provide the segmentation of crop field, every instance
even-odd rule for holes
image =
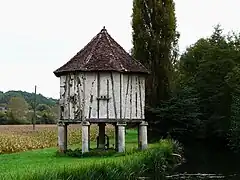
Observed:
[[[32,125],[0,125],[0,154],[11,153],[30,150],[35,149],[39,149],[51,147],[57,147],[57,125],[36,125],[35,131],[32,130]],[[68,125],[68,145],[77,144],[81,143],[81,125]],[[91,125],[91,141],[95,141],[98,134],[98,125]],[[109,137],[113,137],[114,133],[114,128],[109,124],[106,128],[106,132]]]

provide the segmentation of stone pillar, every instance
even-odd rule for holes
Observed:
[[[115,126],[115,150],[118,151],[118,127],[116,123]]]
[[[118,135],[118,147],[117,145],[118,149],[118,152],[125,152],[125,129],[126,123],[117,123]]]
[[[139,135],[138,133],[139,140],[138,145],[139,143],[139,149],[144,150],[145,148],[146,150],[148,146],[147,129],[148,123],[144,121],[142,121],[139,125],[139,132],[138,130]]]
[[[58,140],[59,152],[61,152],[65,153],[67,149],[67,124],[62,123],[64,122],[59,122],[58,125]]]
[[[82,153],[89,152],[89,133],[90,123],[87,121],[83,121],[82,124]]]

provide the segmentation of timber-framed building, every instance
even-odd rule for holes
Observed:
[[[82,152],[88,152],[90,143],[90,124],[97,123],[99,127],[99,133],[98,148],[105,148],[106,141],[105,136],[105,126],[107,122],[115,125],[116,150],[119,152],[125,152],[125,127],[127,123],[139,123],[139,148],[143,149],[147,148],[147,122],[145,122],[144,110],[145,106],[145,76],[150,73],[141,63],[132,57],[112,38],[104,27],[90,42],[65,64],[56,70],[54,74],[60,78],[60,115],[58,125],[58,143],[60,151],[67,151],[67,125],[75,123],[82,123]]]

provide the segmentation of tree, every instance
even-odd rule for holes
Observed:
[[[5,112],[1,112],[0,110],[0,124],[2,125],[3,124],[7,124],[7,116]]]
[[[59,107],[60,109],[58,102],[56,105],[51,108],[51,112],[53,113],[53,116],[56,122],[56,118],[57,120],[60,116],[60,112]]]
[[[205,129],[204,136],[215,139],[217,137],[222,140],[226,139],[231,123],[231,119],[233,111],[233,103],[238,100],[236,92],[234,94],[236,87],[232,85],[240,82],[232,80],[239,76],[238,64],[240,63],[240,40],[239,36],[234,35],[224,35],[220,25],[217,25],[214,29],[214,31],[210,37],[198,40],[195,44],[188,48],[185,53],[181,56],[179,64],[179,87],[189,87],[194,88],[199,99],[199,107],[201,111],[201,124],[204,124],[203,128]]]
[[[179,35],[176,31],[176,26],[175,7],[173,0],[134,0],[133,3],[132,26],[133,32],[133,47],[132,52],[133,56],[149,69],[151,71],[151,75],[147,78],[146,83],[146,102],[148,106],[152,107],[156,107],[161,105],[161,101],[169,99],[170,95],[170,90],[173,66],[173,64],[175,61],[177,53],[177,44]]]
[[[11,98],[14,97],[23,97],[31,107],[34,107],[34,103],[35,95],[34,93],[30,93],[22,91],[8,91],[4,93],[0,91],[0,103],[8,103]],[[36,96],[37,102],[41,104],[45,104],[49,106],[54,106],[57,102],[57,100],[52,98],[47,98],[40,94],[37,94]]]
[[[23,97],[12,97],[9,102],[8,105],[8,114],[9,112],[11,119],[12,117],[12,120],[20,122],[25,122],[27,121],[26,117],[27,119],[28,108],[28,104]]]
[[[151,117],[152,121],[151,122],[151,126],[148,128],[151,128],[150,134],[151,136],[151,141],[155,141],[159,140],[159,136],[167,137],[165,136],[168,135],[178,140],[184,141],[188,136],[187,141],[193,140],[194,137],[198,134],[199,128],[201,124],[200,118],[201,114],[199,106],[199,99],[196,92],[193,88],[186,87],[175,92],[169,100],[162,103],[160,107],[153,109],[152,111],[155,115]]]
[[[39,104],[38,106],[37,104],[36,110],[39,111],[50,111],[51,110],[49,106],[45,104]]]
[[[226,78],[226,82],[227,82],[232,91],[231,96],[232,94],[231,113],[230,122],[230,126],[228,135],[229,145],[231,149],[237,152],[239,152],[240,144],[240,67],[238,63],[232,70],[233,71],[229,72]]]
[[[56,105],[51,108],[48,105],[44,104],[39,104],[36,109],[37,109],[37,121],[42,124],[51,124],[56,123],[57,115],[55,111],[57,110],[57,106]]]

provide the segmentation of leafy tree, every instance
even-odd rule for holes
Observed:
[[[175,5],[173,0],[134,0],[133,3],[132,26],[133,32],[133,47],[132,52],[133,56],[137,59],[151,71],[151,75],[147,78],[146,85],[146,99],[147,105],[153,108],[161,105],[161,100],[168,100],[170,96],[170,87],[171,83],[173,62],[175,61],[177,52],[177,43],[179,35],[176,31]]]
[[[159,140],[159,135],[163,136],[170,135],[173,139],[183,140],[187,137],[188,141],[195,137],[199,129],[202,125],[200,120],[201,114],[199,106],[199,99],[196,92],[193,88],[185,87],[175,92],[169,100],[162,103],[160,107],[152,109],[151,118],[150,116],[152,126],[150,126],[151,130],[150,133],[151,137],[151,141]]]
[[[239,152],[240,144],[240,66],[238,63],[233,69],[231,72],[229,72],[226,78],[226,82],[227,82],[232,91],[232,97],[231,110],[230,123],[230,127],[228,135],[229,145],[231,149],[237,152]]]
[[[34,100],[34,93],[30,93],[21,91],[9,91],[5,93],[4,93],[0,91],[0,106],[3,107],[9,107],[12,109],[8,109],[7,113],[1,113],[0,116],[0,124],[30,124],[33,118]],[[50,98],[47,98],[41,95],[42,94],[37,94],[36,98],[36,102],[37,116],[36,123],[55,123],[58,116],[58,100]],[[24,107],[25,111],[22,110],[22,107]]]
[[[51,124],[56,123],[56,118],[53,112],[45,110],[41,111],[38,111],[37,113],[38,117],[37,121],[41,124]]]
[[[54,119],[56,119],[60,117],[59,104],[57,103],[56,105],[51,108],[51,112],[53,113]]]
[[[7,124],[8,119],[7,118],[7,114],[5,112],[1,112],[0,110],[0,124]]]
[[[1,98],[5,95],[4,94],[1,90],[0,93],[0,99],[3,99]]]
[[[185,87],[190,87],[196,89],[196,94],[199,98],[199,106],[201,113],[201,124],[203,124],[204,134],[205,137],[214,138],[218,137],[221,139],[225,139],[231,125],[232,105],[237,98],[236,93],[233,100],[233,93],[236,87],[232,85],[237,83],[232,80],[238,76],[240,71],[237,70],[240,62],[240,40],[239,36],[234,35],[224,35],[220,26],[219,25],[214,28],[214,32],[210,37],[198,40],[193,46],[189,47],[181,57],[178,66],[178,87],[182,88]]]
[[[44,104],[39,104],[36,108],[37,111],[49,111],[47,112],[51,111],[50,107],[48,105]]]
[[[12,97],[9,102],[8,105],[8,110],[10,118],[11,118],[15,121],[23,122],[27,120],[26,117],[27,117],[28,109],[28,104],[23,97]]]
[[[51,124],[56,123],[57,115],[55,111],[56,111],[56,107],[57,107],[56,105],[51,108],[48,105],[44,104],[39,104],[36,109],[37,109],[37,122],[43,124]]]

